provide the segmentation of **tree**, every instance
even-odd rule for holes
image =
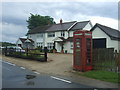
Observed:
[[[4,46],[2,47],[11,46],[17,46],[15,44],[8,42],[0,42],[0,45]]]
[[[27,26],[29,30],[34,28],[38,26],[42,26],[50,24],[54,24],[55,22],[53,18],[49,16],[43,16],[36,14],[35,15],[30,13],[31,15],[28,19],[27,21],[28,25],[29,26]]]

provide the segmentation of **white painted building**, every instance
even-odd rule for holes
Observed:
[[[69,53],[73,53],[73,32],[77,30],[90,30],[92,27],[92,25],[90,21],[86,21],[80,22],[75,21],[71,22],[67,22],[63,23],[61,19],[60,23],[51,25],[43,26],[45,27],[40,27],[40,26],[32,30],[29,30],[27,34],[28,38],[33,40],[34,42],[34,46],[35,48],[39,46],[41,47],[41,46],[43,47],[48,46],[46,47],[50,50],[54,48],[58,51],[56,52],[60,52],[63,51]]]
[[[91,30],[92,31],[93,43],[93,48],[115,48],[113,49],[119,51],[120,49],[120,31],[114,29],[103,25],[101,25],[97,23]]]
[[[24,38],[19,38],[16,43],[16,46],[22,47],[23,49],[30,48],[28,49],[33,49],[34,47],[34,41],[32,39]]]

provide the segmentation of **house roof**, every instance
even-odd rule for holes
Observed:
[[[65,38],[63,37],[58,37],[62,40],[65,41]]]
[[[71,29],[71,30],[75,30],[82,29],[91,21],[83,21],[81,22],[77,22],[76,25],[74,25]]]
[[[40,33],[49,32],[56,31],[60,31],[71,30],[75,30],[82,29],[91,21],[83,21],[81,22],[73,21],[71,22],[66,22],[61,24],[61,23],[49,25],[43,26],[39,26],[31,30],[29,30],[27,34],[31,34]]]
[[[27,38],[19,38],[23,44],[26,40],[28,39]],[[27,40],[30,40],[31,42],[35,42],[31,39],[29,39]]]
[[[39,33],[43,33],[52,25],[47,25],[45,26],[39,26],[33,29],[29,30],[27,34],[32,34]]]
[[[120,31],[117,30],[103,25],[96,23],[96,25],[89,31],[93,31],[96,27],[98,27],[104,32],[113,40],[120,40]]]
[[[49,31],[47,32],[52,31],[60,31],[67,30],[77,21],[71,21],[73,22],[68,22],[64,23],[60,24],[62,23],[54,24],[49,28],[45,31]]]
[[[52,41],[61,42],[61,41],[64,42],[68,41],[73,42],[73,37],[69,37],[66,39],[63,37],[58,37],[56,38]],[[59,39],[61,40],[58,40]]]
[[[73,37],[69,37],[64,41],[68,41],[73,42]]]

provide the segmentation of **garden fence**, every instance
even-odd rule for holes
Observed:
[[[45,52],[40,52],[40,50],[38,49],[27,49],[23,52],[21,49],[11,48],[7,48],[6,46],[5,50],[4,55],[5,53],[5,56],[17,57],[18,58],[31,59],[41,61],[47,61],[47,49],[45,46],[44,51]]]
[[[112,48],[102,48],[100,49],[94,49],[93,52],[93,63],[94,69],[101,70],[106,70],[111,71],[118,72],[118,71],[120,67],[120,52],[114,51],[114,49]]]

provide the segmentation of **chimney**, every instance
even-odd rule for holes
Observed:
[[[50,25],[50,21],[48,21],[48,25]]]
[[[62,24],[62,19],[60,19],[60,24]]]

